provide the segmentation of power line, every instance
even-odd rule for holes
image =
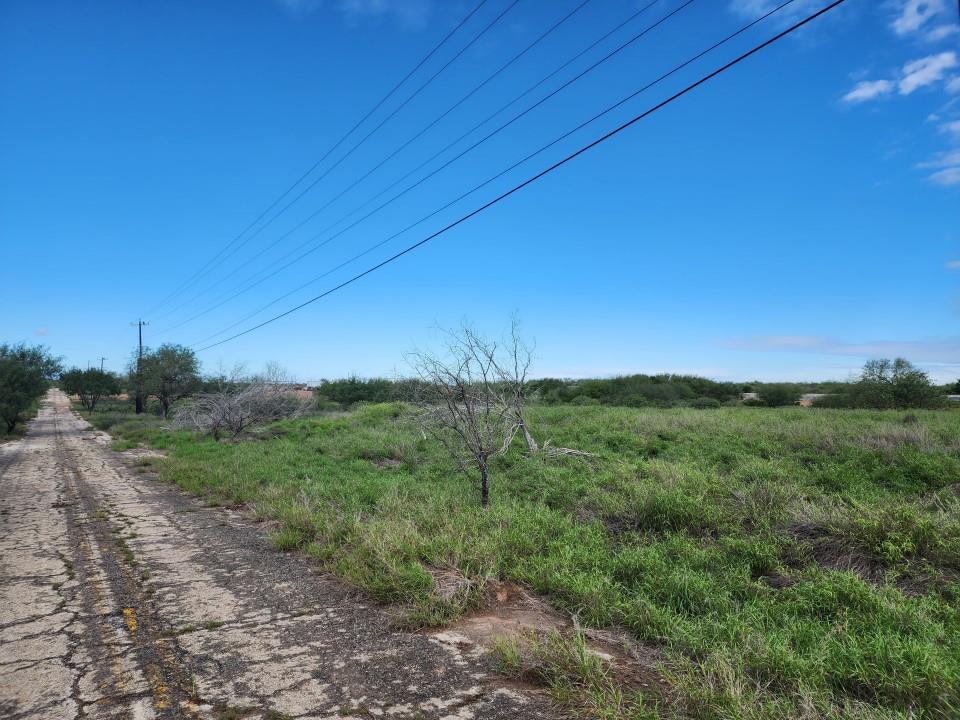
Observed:
[[[230,258],[268,227],[323,180],[344,161],[348,158],[397,114],[424,89],[429,85],[443,72],[477,42],[518,4],[521,0],[513,0],[506,7],[462,48],[402,102],[356,143],[344,154],[313,180],[294,197],[276,212],[270,218],[223,257],[222,262]],[[184,306],[182,305],[172,311],[164,314],[164,316],[171,314]]]
[[[703,50],[596,114],[492,176],[438,208],[345,261],[291,290],[218,332],[199,341],[205,342],[224,333],[250,319],[271,306],[322,279],[393,240],[452,206],[606,115],[743,33],[795,1],[785,0],[781,4]],[[419,181],[318,245],[255,283],[248,290],[302,259],[361,222],[425,179]],[[644,30],[634,38],[641,36],[694,1],[689,0],[686,4],[677,8],[672,12]]]
[[[263,211],[209,261],[183,283],[151,309],[151,313],[156,311],[171,299],[191,285],[211,265],[246,233],[259,222],[322,163],[391,97],[456,33],[485,5],[488,0],[481,1],[452,29],[399,81],[307,170],[293,183],[289,186]],[[424,85],[417,92],[423,89]]]
[[[255,275],[247,279],[254,282],[177,324],[165,329],[164,334],[183,326],[213,311],[278,274],[358,225],[495,136],[538,107],[609,60],[693,3],[696,0],[687,0],[648,26],[533,104],[511,118],[467,148],[357,220],[317,245],[271,272],[272,267],[313,242],[374,200],[381,196],[475,130],[564,68],[596,44],[590,46],[562,66],[539,81],[456,140],[395,182],[317,233],[268,266],[266,274],[257,279]],[[654,0],[596,42],[600,42],[638,14],[648,9],[659,0]],[[421,219],[417,224],[428,219],[448,206],[444,207]],[[482,185],[470,191],[480,189]]]
[[[575,15],[593,0],[581,0],[575,6],[532,41],[445,110],[379,161],[362,175],[340,191],[320,207],[274,240],[258,252],[225,275],[212,283],[188,300],[164,315],[173,314],[232,277],[268,252],[308,223],[412,144],[520,59]],[[653,0],[647,8],[659,1]],[[180,326],[172,326],[171,330]]]
[[[835,0],[825,7],[797,22],[758,45],[711,72],[643,112],[596,139],[517,185],[437,231],[326,291],[258,324],[225,339],[198,349],[204,351],[241,337],[302,309],[357,281],[404,256],[488,209],[604,142],[624,131],[643,119],[689,93],[769,46],[847,1]]]
[[[198,342],[204,342],[220,335],[239,325],[280,301],[318,281],[391,241],[447,209],[606,115],[735,38],[796,0],[784,0],[784,2],[641,87],[492,176],[438,208],[347,260],[282,295],[254,312],[247,315],[218,332]],[[302,253],[286,264],[224,301],[185,321],[181,325],[214,309],[274,276],[354,227],[477,146],[521,116],[597,66],[693,2],[688,1],[667,14],[622,45],[510,121],[427,175],[313,248]]]

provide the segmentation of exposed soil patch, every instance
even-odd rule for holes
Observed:
[[[839,536],[823,524],[814,522],[798,522],[790,526],[790,534],[802,541],[813,559],[822,567],[833,570],[851,572],[870,582],[878,582],[882,580],[886,569],[882,561],[874,555],[859,547],[846,538]]]
[[[120,453],[124,457],[135,461],[144,458],[161,458],[166,457],[166,454],[160,451],[144,447],[138,447],[125,450]]]
[[[492,581],[488,588],[488,601],[484,609],[465,617],[434,636],[441,636],[460,647],[463,652],[489,651],[500,638],[514,638],[523,643],[525,639],[556,632],[566,636],[579,631],[585,636],[589,650],[608,663],[611,671],[624,686],[668,698],[672,692],[669,685],[657,667],[664,659],[658,649],[637,643],[628,632],[616,628],[600,630],[580,627],[574,620],[558,612],[521,586],[507,581]],[[539,681],[535,676],[529,675],[525,678],[535,686]]]
[[[773,570],[757,575],[754,579],[760,580],[770,587],[776,589],[783,589],[791,587],[797,583],[797,579],[790,575],[782,573],[776,570]]]

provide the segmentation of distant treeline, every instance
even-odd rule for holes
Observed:
[[[947,395],[960,393],[960,382],[941,386],[934,385],[926,374],[904,359],[867,361],[858,379],[847,382],[794,383],[720,382],[693,375],[675,374],[636,374],[607,378],[579,379],[540,378],[526,382],[527,399],[530,403],[638,407],[687,407],[704,409],[730,405],[778,407],[798,404],[804,394],[813,394],[802,403],[835,408],[932,408],[947,405]],[[249,384],[250,379],[232,379],[222,376],[201,377],[197,359],[190,349],[167,344],[155,350],[144,351],[140,383],[143,398],[156,400],[159,412],[166,417],[173,403],[200,395],[227,392],[231,386]],[[415,379],[362,378],[355,376],[322,382],[314,391],[320,409],[345,409],[358,404],[416,400],[425,387]],[[65,371],[59,379],[64,390],[79,396],[88,410],[92,410],[99,399],[125,391],[133,401],[138,383],[135,362],[124,379],[95,369]],[[5,346],[0,346],[0,362],[4,359]],[[6,406],[0,396],[0,411]],[[277,383],[286,382],[277,375]]]
[[[667,374],[638,374],[596,379],[568,379],[546,378],[528,381],[528,401],[541,404],[606,405],[632,407],[683,407],[708,408],[739,404],[774,407],[798,404],[804,394],[813,394],[812,404],[821,407],[846,408],[931,408],[947,405],[947,395],[960,393],[960,382],[942,386],[934,385],[926,374],[902,358],[867,361],[858,379],[846,382],[794,383],[749,383],[719,382],[693,375]],[[360,402],[386,402],[411,400],[417,392],[418,381],[409,379],[362,378],[353,377],[323,382],[315,391],[319,402],[332,406],[347,407]]]
[[[813,392],[824,393],[833,391],[834,383],[805,384],[716,382],[696,375],[664,374],[653,375],[638,374],[598,379],[543,379],[530,382],[534,399],[545,404],[596,404],[635,407],[694,407],[705,408],[740,402],[744,393],[759,393],[762,404],[787,405],[795,403],[802,393]]]
[[[755,404],[786,405],[795,403],[803,392],[825,393],[838,392],[844,383],[799,383],[791,384],[719,382],[692,375],[664,374],[651,375],[636,374],[611,378],[589,379],[565,379],[547,378],[532,380],[528,385],[530,401],[546,404],[605,405],[633,407],[689,407],[706,408],[739,403],[744,392],[760,393],[761,400]],[[346,407],[362,402],[388,402],[409,400],[417,391],[417,381],[407,379],[365,378],[353,377],[322,382],[316,391],[319,401]]]

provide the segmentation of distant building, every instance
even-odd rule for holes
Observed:
[[[806,407],[810,407],[819,400],[827,396],[829,393],[805,393],[800,395],[799,405]]]
[[[948,394],[947,397],[948,401],[955,402],[960,402],[960,394]]]
[[[755,400],[759,400],[761,395],[757,392],[741,392],[741,401]]]

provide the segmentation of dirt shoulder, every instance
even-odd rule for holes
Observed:
[[[272,551],[261,527],[228,510],[204,507],[176,490],[134,472],[98,440],[98,433],[70,411],[66,396],[53,389],[25,438],[0,447],[0,715],[9,718],[293,717],[298,718],[554,718],[542,697],[504,686],[479,647],[442,633],[429,635],[395,632],[381,611],[346,591],[340,583],[312,571],[300,558]]]

